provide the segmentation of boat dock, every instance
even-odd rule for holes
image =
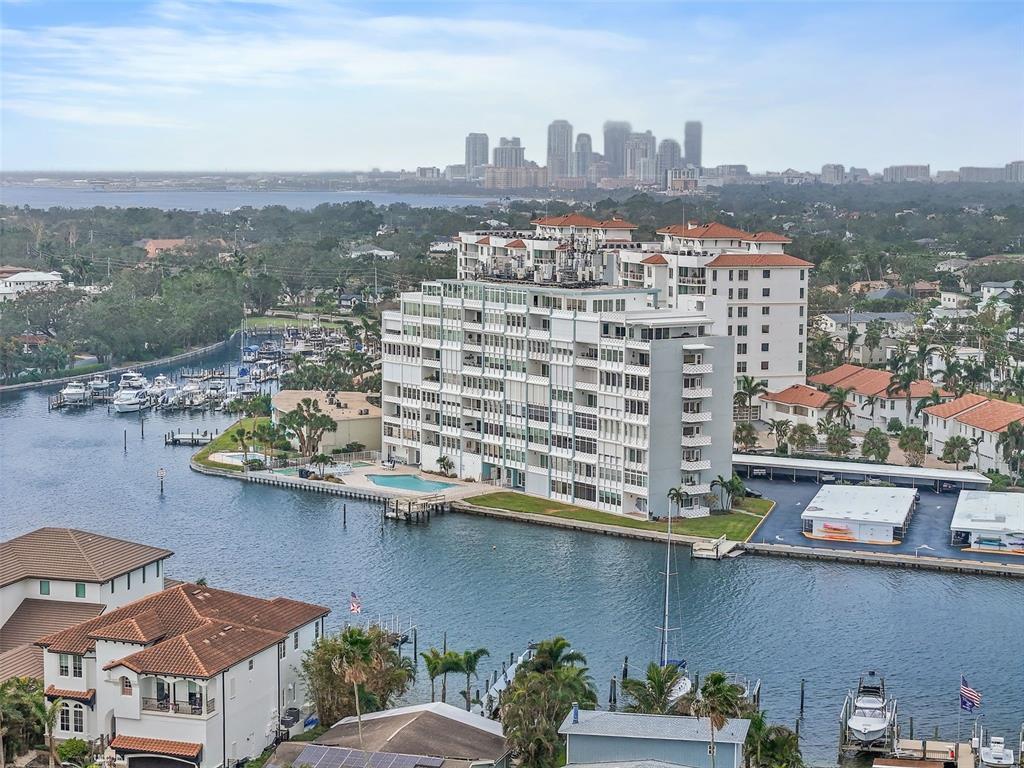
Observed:
[[[211,443],[217,436],[217,432],[212,432],[204,431],[200,433],[179,433],[169,432],[164,435],[164,444],[176,446],[180,445],[193,446],[202,446]]]
[[[874,763],[875,768],[901,768],[901,763],[912,761],[938,761],[945,764],[955,763],[957,768],[975,768],[975,755],[971,743],[933,740],[897,739],[895,747],[895,758],[876,759]]]
[[[502,670],[500,674],[495,670],[484,695],[474,706],[472,711],[486,717],[494,719],[499,711],[503,692],[509,687],[520,666],[533,659],[533,650],[531,646],[517,658],[513,654],[509,655],[508,663],[502,661]]]
[[[388,499],[382,512],[383,518],[408,524],[429,523],[432,514],[442,514],[450,508],[443,494],[434,494],[429,496],[417,497],[400,497]]]
[[[691,546],[691,558],[698,559],[703,559],[720,560],[726,557],[736,557],[743,553],[739,542],[728,540],[724,534],[716,539],[708,541],[702,541],[694,542]]]

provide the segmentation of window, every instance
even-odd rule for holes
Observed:
[[[283,642],[278,642],[279,659],[285,658],[286,654],[286,644]]]
[[[314,637],[316,641],[320,638],[320,623],[318,620],[314,625]]]
[[[73,723],[74,727],[73,729],[75,733],[84,733],[84,708],[82,704],[75,704],[73,711]]]
[[[299,644],[299,632],[295,631],[293,634],[293,648],[298,650]]]
[[[761,327],[761,333],[764,334],[769,334],[770,332],[770,326],[764,323]]]
[[[762,273],[763,278],[765,279],[769,279],[771,275],[771,271],[768,269],[764,269]]]
[[[231,677],[228,681],[228,692],[229,698],[234,699],[236,696],[236,677]]]
[[[747,343],[737,343],[736,353],[739,355],[743,355],[747,354]]]
[[[251,671],[254,669],[254,660],[249,658],[248,663],[248,670]]]
[[[770,288],[768,287],[763,287],[762,290],[762,297],[769,297],[770,295]]]
[[[737,373],[747,373],[747,363],[744,361],[739,361],[736,365],[736,369]]]
[[[70,673],[70,656],[67,654],[59,654],[59,675],[67,677]]]
[[[39,585],[39,595],[50,595],[50,582],[47,580],[40,580]]]
[[[737,291],[737,296],[738,300],[747,300],[749,296],[749,288],[738,288]]]
[[[763,316],[767,316],[770,315],[770,307],[768,306],[764,306],[761,308],[761,312]]]
[[[761,344],[761,351],[764,352],[768,352],[769,350],[769,343],[765,342]]]
[[[126,575],[126,586],[129,591],[131,590],[131,572],[129,571]]]
[[[748,309],[750,308],[743,306],[745,307],[737,307],[737,317],[742,318],[748,318]]]
[[[763,371],[767,371],[769,366],[769,365],[768,361],[762,361],[761,364],[761,370]]]
[[[76,598],[84,599],[86,596],[86,587],[85,583],[75,583],[75,594]]]
[[[159,578],[160,577],[160,573],[161,561],[157,560],[155,564],[155,576]]]
[[[110,588],[111,594],[113,594],[115,590],[115,586],[116,578],[112,578],[110,582]]]
[[[142,568],[142,583],[146,583],[146,576],[147,576],[146,572],[146,568],[145,564]]]
[[[70,731],[70,708],[69,704],[65,703],[61,705],[59,728],[63,731]]]
[[[805,279],[805,270],[801,269],[799,273],[799,278],[801,281]]]
[[[129,678],[123,675],[120,680],[121,682],[121,696],[133,696],[133,689],[132,684]]]
[[[748,270],[744,269],[740,269],[738,272],[737,279],[740,281],[747,281],[749,278],[749,274]]]
[[[736,336],[747,336],[748,330],[747,325],[738,325],[736,331],[737,331]]]
[[[71,657],[72,667],[72,676],[75,678],[83,678],[83,667],[82,656],[75,655]]]
[[[805,297],[805,288],[801,287],[799,290],[799,298],[802,299]]]

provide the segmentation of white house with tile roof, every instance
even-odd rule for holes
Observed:
[[[993,399],[977,394],[969,393],[953,400],[923,409],[927,419],[926,429],[932,454],[941,456],[947,441],[954,435],[960,435],[972,442],[972,455],[967,464],[976,465],[979,471],[995,470],[1009,475],[1009,467],[998,446],[1000,435],[1014,422],[1024,422],[1024,405]]]

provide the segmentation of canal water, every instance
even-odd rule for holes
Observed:
[[[284,595],[331,606],[334,627],[351,617],[347,610],[349,592],[358,593],[367,617],[396,614],[419,625],[419,649],[439,644],[445,631],[451,648],[487,647],[493,655],[481,665],[486,672],[530,642],[562,633],[585,653],[604,702],[611,675],[619,673],[626,654],[633,674],[657,656],[665,551],[660,545],[451,514],[420,527],[380,523],[377,509],[368,503],[202,476],[188,469],[189,448],[164,447],[162,432],[225,428],[229,416],[177,414],[115,415],[101,407],[73,412],[47,412],[47,391],[0,395],[0,533],[4,539],[41,526],[73,526],[173,549],[167,573],[180,579],[206,578],[211,585],[265,596]],[[793,726],[798,715],[800,680],[806,679],[806,710],[800,729],[805,754],[815,766],[834,763],[843,695],[866,670],[879,669],[899,701],[902,721],[913,715],[916,735],[956,736],[960,671],[983,695],[984,724],[1014,741],[1024,718],[1024,583],[1016,580],[743,556],[728,562],[690,561],[682,548],[672,571],[673,643],[695,672],[723,669],[761,678],[769,718]],[[429,680],[422,674],[410,701],[429,698]],[[165,493],[160,497],[157,472],[166,468]],[[342,525],[342,504],[347,502],[347,526]]]

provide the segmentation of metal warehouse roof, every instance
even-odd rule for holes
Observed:
[[[572,711],[566,718],[559,729],[559,734],[631,738],[661,739],[679,741],[711,742],[711,727],[708,719],[682,716],[656,715],[590,710],[579,710],[577,723],[572,722]],[[715,732],[714,741],[721,743],[743,743],[749,727],[749,719],[735,718],[729,720],[721,730]]]

